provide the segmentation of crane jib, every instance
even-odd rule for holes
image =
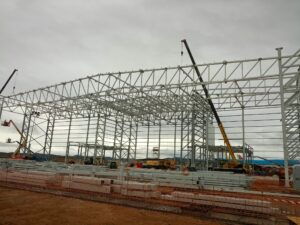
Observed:
[[[228,149],[230,155],[232,159],[234,166],[237,165],[237,161],[233,151],[232,147],[228,138],[226,134],[225,130],[221,121],[214,105],[211,99],[210,99],[208,91],[201,76],[200,72],[194,59],[186,40],[184,38],[182,41],[184,44],[186,48],[193,65],[197,75],[199,79],[202,84],[201,85],[203,89],[207,100],[213,113],[216,120],[219,128],[223,137],[225,143]]]

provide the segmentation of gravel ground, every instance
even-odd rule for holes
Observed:
[[[138,209],[109,204],[100,203],[71,198],[56,196],[53,195],[0,187],[0,225],[41,225],[57,225],[61,224],[66,225],[70,224],[75,225],[160,225],[222,225],[222,223],[216,221],[196,218],[188,216]]]

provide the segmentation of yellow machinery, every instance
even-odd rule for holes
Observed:
[[[191,52],[186,40],[185,39],[181,41],[185,46],[189,55],[195,70],[200,82],[202,83],[201,85],[205,94],[207,100],[213,113],[216,120],[221,133],[223,137],[225,143],[228,149],[228,151],[231,157],[231,161],[229,161],[225,164],[223,166],[224,169],[231,168],[236,168],[240,166],[234,154],[234,152],[226,133],[223,125],[218,114],[214,105],[209,95],[208,90],[205,85],[202,77],[201,76],[200,72],[194,59]]]
[[[143,165],[144,168],[148,168],[163,169],[168,169],[175,170],[176,168],[176,160],[170,159],[149,159],[145,161]]]
[[[22,133],[18,128],[15,123],[11,120],[7,121],[5,120],[1,125],[3,126],[10,127],[10,124],[12,124],[20,135],[21,136],[21,140],[17,148],[14,152],[11,157],[13,159],[23,159],[25,158],[21,156],[20,152],[22,148],[26,148],[27,142],[27,140]]]

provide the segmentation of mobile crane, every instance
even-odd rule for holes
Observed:
[[[231,157],[231,161],[229,163],[229,161],[223,165],[223,168],[240,168],[241,166],[238,162],[234,154],[234,152],[226,133],[223,125],[218,114],[214,105],[211,99],[210,99],[208,91],[204,83],[202,82],[204,82],[193,56],[188,45],[187,41],[184,38],[181,42],[185,45],[185,49],[186,48],[193,65],[199,80],[200,80],[201,84],[202,87],[206,97],[206,99],[213,113],[216,120],[221,133],[223,137],[225,143],[228,149],[228,151]]]
[[[11,156],[11,159],[16,159],[21,160],[26,158],[20,154],[22,148],[26,148],[27,144],[27,140],[22,133],[18,128],[15,123],[11,120],[7,121],[5,120],[1,125],[3,126],[10,127],[11,123],[20,135],[21,137],[20,142],[18,142],[19,144],[17,148]]]

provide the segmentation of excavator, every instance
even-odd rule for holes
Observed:
[[[21,138],[20,142],[18,142],[19,144],[17,148],[11,156],[11,159],[19,160],[23,160],[27,158],[23,156],[22,156],[20,152],[22,151],[20,150],[26,148],[27,144],[27,140],[22,133],[18,128],[15,123],[11,120],[7,121],[5,120],[1,125],[3,126],[10,127],[11,123],[20,135],[21,137]]]
[[[196,63],[187,42],[184,38],[181,42],[184,44],[187,51],[191,60],[198,78],[202,84],[201,85],[203,90],[205,94],[206,99],[213,113],[216,120],[224,141],[228,149],[229,154],[231,158],[231,161],[228,160],[223,166],[223,169],[226,170],[242,169],[246,170],[248,168],[243,168],[243,165],[239,164],[237,160],[232,147],[226,133],[217,111],[210,97],[209,98],[209,94],[208,90],[205,85],[202,77]]]

